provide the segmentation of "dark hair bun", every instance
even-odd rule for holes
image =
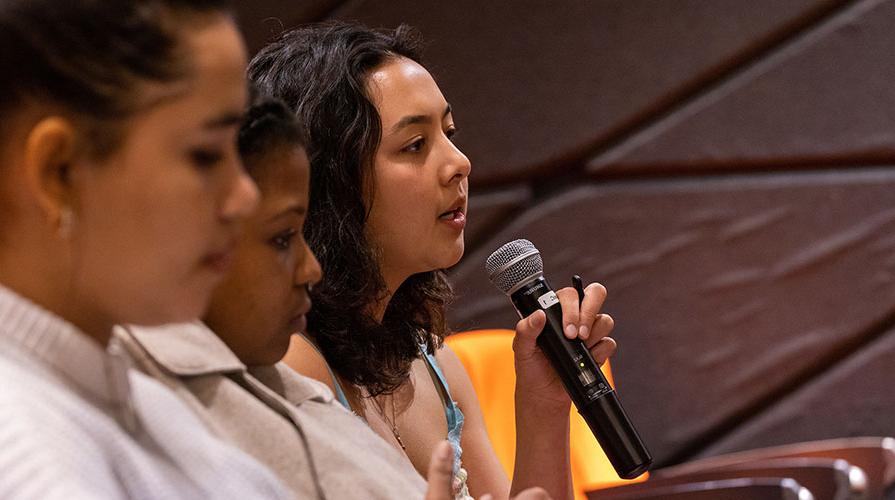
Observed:
[[[304,133],[297,119],[281,100],[267,97],[257,98],[255,103],[248,109],[238,135],[238,149],[240,154],[245,162],[253,157],[269,152],[273,148],[285,145],[304,147]]]

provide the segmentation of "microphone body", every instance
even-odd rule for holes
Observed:
[[[537,250],[528,240],[515,240],[502,246],[487,259],[485,267],[491,281],[503,292],[508,295],[520,316],[525,317],[540,309],[545,311],[546,323],[536,342],[560,378],[572,401],[598,441],[619,476],[625,479],[632,479],[647,471],[652,464],[652,457],[623,409],[615,391],[600,370],[583,341],[577,338],[570,340],[563,335],[562,309],[557,296],[543,276],[543,263]]]
[[[622,479],[632,479],[647,471],[652,463],[652,458],[626,414],[615,392],[600,370],[583,341],[579,339],[570,340],[563,335],[562,312],[558,299],[544,277],[539,277],[522,286],[510,296],[512,301],[520,316],[525,317],[539,309],[543,309],[547,319],[544,329],[537,339],[537,343],[561,379],[567,392],[581,415],[600,444],[617,473]]]

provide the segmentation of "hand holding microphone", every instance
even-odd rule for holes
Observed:
[[[605,297],[605,289],[596,284],[589,286],[586,292],[576,283],[580,291],[569,288],[554,292],[543,276],[543,265],[538,250],[528,240],[516,240],[501,247],[488,258],[485,267],[493,284],[509,296],[522,320],[517,326],[517,337],[514,343],[517,366],[517,387],[543,398],[545,403],[567,404],[570,397],[598,440],[620,477],[630,479],[649,469],[652,459],[623,409],[614,391],[600,371],[595,357],[601,362],[615,350],[614,342],[603,337],[612,327],[611,318],[598,312]],[[535,345],[531,341],[531,336],[538,332]],[[587,339],[590,345],[585,344],[579,336]],[[517,413],[520,402],[517,389]],[[582,323],[588,331],[578,328]]]
[[[523,397],[528,405],[539,401],[567,412],[571,401],[559,376],[542,350],[536,342],[547,322],[547,316],[543,310],[539,309],[533,313],[522,318],[515,326],[516,335],[513,344],[517,382],[517,398]],[[586,299],[579,304],[577,292],[571,288],[565,288],[555,293],[560,300],[563,327],[560,331],[569,339],[580,339],[585,345],[598,365],[606,361],[616,350],[615,341],[608,336],[613,328],[613,323],[610,315],[598,313],[605,297],[605,289],[597,283],[590,285]],[[578,328],[583,324],[587,326],[587,334],[581,335]],[[582,309],[588,317],[581,313]]]

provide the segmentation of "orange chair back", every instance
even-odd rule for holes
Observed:
[[[446,343],[457,355],[463,364],[472,382],[482,409],[488,434],[497,455],[508,476],[512,476],[515,454],[515,413],[514,400],[515,376],[512,346],[514,331],[502,329],[478,330],[454,334],[446,339]],[[619,478],[584,421],[573,407],[570,416],[571,466],[576,499],[585,500],[585,491],[623,484],[629,482]],[[615,386],[608,361],[601,369],[610,383]],[[637,482],[647,479],[645,474],[632,481]]]

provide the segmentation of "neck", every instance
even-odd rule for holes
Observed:
[[[386,311],[391,299],[409,275],[393,271],[389,272],[383,268],[381,271],[386,286],[386,290],[382,297],[378,301],[374,303],[371,309],[374,318],[378,323],[382,323]]]
[[[15,292],[72,324],[104,348],[110,340],[114,322],[108,321],[86,304],[78,301],[82,298],[70,285],[71,281],[63,277],[70,275],[63,272],[50,272],[45,266],[35,268],[25,265],[24,259],[10,259],[0,256],[0,283]],[[46,276],[58,276],[64,278],[42,279]]]
[[[391,299],[393,294],[390,288],[383,297],[372,305],[371,308],[372,317],[376,322],[381,324],[384,318],[385,311],[386,311]]]

